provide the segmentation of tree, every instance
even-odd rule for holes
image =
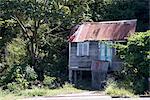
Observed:
[[[54,49],[49,46],[52,46],[51,42],[56,39],[57,41],[54,42],[59,43],[65,43],[66,40],[64,38],[69,32],[67,31],[71,28],[70,27],[77,23],[81,22],[83,20],[89,20],[88,13],[88,6],[89,0],[82,1],[82,0],[76,1],[78,0],[68,0],[70,1],[62,0],[5,0],[1,0],[0,6],[1,10],[1,16],[2,20],[11,20],[15,22],[19,32],[20,32],[20,37],[23,37],[27,44],[28,55],[30,59],[29,60],[29,65],[34,68],[38,76],[38,80],[42,81],[44,78],[44,70],[46,65],[48,65],[48,61],[47,61],[51,52],[52,51],[49,51]],[[57,51],[61,51],[56,47],[54,50]],[[51,55],[51,57],[53,56],[55,55]],[[49,49],[51,50],[46,50]]]
[[[137,19],[137,30],[135,31],[145,31],[149,29],[149,0],[93,0],[96,2],[91,3],[90,7],[92,16],[92,20],[95,21],[102,21],[107,20],[105,21],[114,20],[122,20],[133,19]]]

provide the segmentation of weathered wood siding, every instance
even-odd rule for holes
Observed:
[[[69,67],[91,67],[92,60],[97,60],[98,58],[98,42],[93,42],[95,41],[89,43],[89,56],[77,56],[77,43],[71,43],[70,54],[69,55],[70,59],[69,63]]]
[[[70,45],[69,58],[69,67],[74,67],[83,68],[85,67],[90,68],[93,60],[99,60],[100,55],[98,46],[98,42],[94,41],[90,41],[89,48],[89,56],[77,56],[77,43],[74,42],[69,44],[72,44]],[[115,71],[119,69],[122,64],[120,59],[116,56],[115,49],[113,49],[112,52],[112,61],[109,65],[110,72],[111,71]]]
[[[114,48],[113,47],[112,58],[112,62],[110,66],[110,71],[116,71],[120,69],[122,65],[122,63],[121,59],[117,56]]]
[[[92,74],[92,87],[95,88],[100,89],[102,87],[102,83],[106,78],[106,76],[108,69],[109,62],[105,61],[93,61],[92,64],[91,68],[92,66],[91,70]]]

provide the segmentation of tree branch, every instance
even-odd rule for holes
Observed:
[[[24,36],[26,39],[25,33],[27,35],[27,39],[28,37],[30,39],[29,35],[27,33],[26,27],[24,26],[23,22],[20,21],[17,16],[13,15],[15,16],[10,16],[15,20],[16,20],[22,29],[23,31]]]
[[[27,31],[23,23],[15,16],[15,15],[11,17],[15,20],[16,20],[24,32],[26,33]]]
[[[68,41],[67,40],[57,35],[49,34],[47,34],[55,38],[58,38],[64,41]]]
[[[60,23],[59,25],[50,30],[51,31],[49,31],[45,33],[50,33],[55,30],[59,28],[61,25]]]

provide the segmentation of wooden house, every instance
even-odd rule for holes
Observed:
[[[116,42],[119,42],[126,43],[127,38],[135,32],[136,25],[136,21],[138,20],[122,20],[120,21],[115,21],[95,22],[86,22],[73,28],[73,34],[70,36],[69,41],[69,79],[71,83],[76,83],[76,82],[79,76],[80,80],[82,77],[82,71],[90,71],[92,75],[91,77],[92,81],[92,86],[97,88],[98,87],[99,89],[99,84],[104,80],[108,71],[113,71],[118,70],[122,63],[121,62],[121,61],[116,55],[117,50],[111,46],[110,45]],[[79,74],[76,73],[78,72]]]

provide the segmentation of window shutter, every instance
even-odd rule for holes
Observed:
[[[83,45],[83,55],[85,56],[89,56],[89,42],[84,42]]]
[[[100,50],[100,60],[106,60],[105,55],[105,44],[103,43],[101,43]]]
[[[89,56],[89,42],[81,42],[83,43],[79,42],[81,43],[77,43],[77,56]]]
[[[86,41],[87,49],[86,55],[89,56],[89,42],[87,42]]]
[[[108,45],[107,47],[107,52],[106,59],[107,61],[111,61],[112,51],[112,50]]]
[[[77,43],[77,56],[79,56],[79,43]]]
[[[84,53],[85,46],[84,48],[84,42],[80,45],[82,46],[81,49],[81,56],[84,56],[85,51]]]
[[[113,43],[111,41],[107,43],[109,43],[109,45],[107,45],[107,50],[106,59],[107,61],[111,61],[112,59],[112,47],[109,46]]]
[[[112,59],[112,47],[109,47],[112,45],[109,45],[113,43],[111,41],[107,41],[108,43],[109,44],[105,43],[107,44],[103,43],[99,43],[100,55],[100,60],[104,60],[111,61]]]
[[[77,43],[77,56],[82,56],[82,43]]]

